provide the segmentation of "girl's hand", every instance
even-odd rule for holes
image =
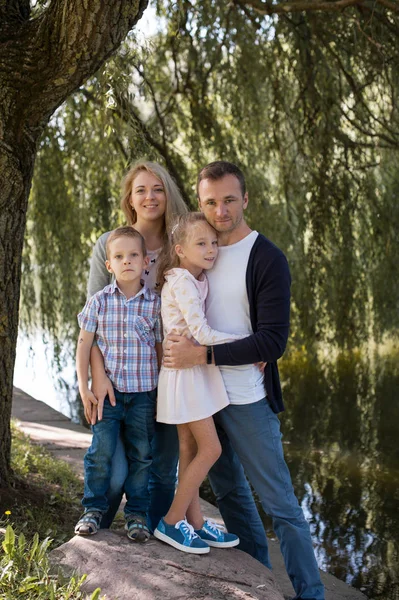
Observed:
[[[259,363],[255,363],[254,366],[258,367],[258,368],[262,374],[263,373],[265,368],[267,364],[267,362],[257,362]]]

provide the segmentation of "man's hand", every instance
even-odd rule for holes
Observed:
[[[92,391],[94,395],[97,400],[97,415],[98,421],[102,420],[103,413],[104,399],[108,395],[111,405],[115,407],[116,402],[112,383],[103,370],[101,377],[98,371],[96,374],[92,373]],[[95,422],[91,424],[95,424],[96,420]]]
[[[96,398],[92,391],[88,390],[80,393],[82,401],[84,408],[84,414],[87,422],[92,425],[96,424],[97,410],[97,405],[98,403]]]
[[[163,363],[166,368],[177,369],[191,368],[197,365],[206,364],[206,347],[196,345],[192,340],[182,336],[171,334],[169,334],[164,342],[164,348]]]

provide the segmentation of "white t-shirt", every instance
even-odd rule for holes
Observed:
[[[253,245],[259,234],[253,230],[249,235],[235,244],[219,247],[219,254],[214,268],[207,272],[209,284],[209,291],[206,303],[206,315],[208,323],[212,328],[228,333],[243,334],[249,335],[253,333],[250,318],[249,304],[246,286],[246,272],[250,253]],[[228,395],[231,404],[247,404],[257,402],[266,396],[263,380],[263,375],[258,368],[252,364],[237,366],[219,366]]]

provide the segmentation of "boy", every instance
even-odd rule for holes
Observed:
[[[141,284],[141,275],[149,260],[142,235],[131,227],[120,227],[109,234],[106,247],[106,267],[116,280],[89,299],[77,319],[81,328],[77,347],[76,364],[79,387],[86,419],[90,424],[92,405],[98,403],[88,385],[88,373],[91,347],[95,338],[104,358],[105,368],[115,390],[116,405],[111,407],[108,396],[105,400],[102,419],[92,426],[93,437],[91,446],[84,458],[85,475],[83,504],[85,511],[75,527],[75,533],[79,535],[91,535],[97,533],[102,516],[108,508],[106,496],[110,481],[112,459],[120,429],[122,426],[129,467],[125,488],[126,498],[125,515],[127,534],[132,541],[145,542],[150,536],[146,518],[149,502],[148,479],[151,462],[151,443],[155,423],[156,389],[162,353],[162,330],[160,318],[160,297]]]

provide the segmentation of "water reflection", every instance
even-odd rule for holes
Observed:
[[[375,352],[362,353],[357,352],[341,353],[333,360],[320,360],[316,355],[310,356],[305,349],[293,353],[281,363],[285,402],[287,409],[282,418],[286,457],[290,467],[295,488],[307,515],[312,515],[311,526],[320,567],[358,588],[374,599],[399,600],[399,368],[399,350],[392,347],[390,353],[382,356]]]
[[[317,353],[312,354],[304,348],[293,351],[280,362],[286,410],[281,416],[284,447],[298,497],[310,521],[319,567],[363,591],[373,600],[399,600],[399,348],[392,347],[383,354],[373,351],[343,353],[321,359]],[[82,404],[76,399],[76,384],[68,386],[68,413],[83,420]],[[272,531],[269,520],[263,512],[262,516],[267,530]],[[204,493],[211,499],[209,490],[204,486]]]

